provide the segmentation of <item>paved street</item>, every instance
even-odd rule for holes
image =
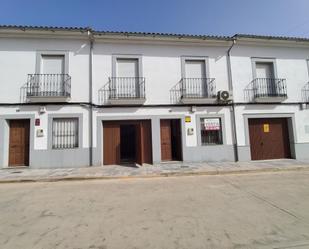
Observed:
[[[0,185],[0,249],[72,248],[91,249],[133,248],[140,249],[151,248],[184,249],[207,248],[214,249],[243,248],[247,249],[256,248],[295,248],[300,249],[309,248],[309,171],[304,171],[239,175],[197,176],[142,179],[77,181],[34,183],[13,183]]]

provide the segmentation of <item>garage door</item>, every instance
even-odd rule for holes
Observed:
[[[270,119],[266,118],[260,119],[249,119],[249,133],[250,139],[251,159],[254,160],[276,159],[285,158],[291,158],[289,139],[288,126],[286,118],[274,118]]]

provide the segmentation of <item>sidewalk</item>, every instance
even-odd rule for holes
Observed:
[[[305,162],[289,159],[282,160],[255,161],[247,162],[224,162],[202,163],[164,163],[153,165],[145,165],[141,167],[117,166],[119,165],[107,166],[88,167],[82,168],[46,169],[10,168],[0,170],[0,183],[19,182],[36,182],[51,181],[74,180],[101,179],[141,178],[143,178],[177,176],[196,175],[212,175],[235,174],[248,173],[267,172],[284,171],[309,170],[309,162]]]

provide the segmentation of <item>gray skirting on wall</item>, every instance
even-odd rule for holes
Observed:
[[[75,148],[77,149],[55,150],[36,150],[32,151],[30,162],[30,168],[70,168],[85,167],[89,166],[89,148]]]
[[[211,162],[230,161],[234,161],[234,157],[233,146],[231,145],[212,145],[210,146],[202,146],[188,147],[184,147],[183,154],[183,161],[186,162]]]

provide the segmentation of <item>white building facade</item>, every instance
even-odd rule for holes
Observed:
[[[309,159],[309,111],[307,107],[309,40],[304,39],[238,35],[231,37],[195,36],[185,35],[109,32],[97,32],[89,29],[79,28],[25,27],[1,26],[0,33],[0,167],[28,166],[33,168],[80,167],[86,166],[134,163],[139,164],[154,164],[167,161],[195,162],[275,159],[282,158]]]

